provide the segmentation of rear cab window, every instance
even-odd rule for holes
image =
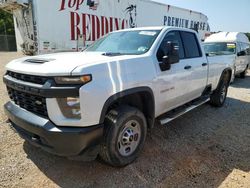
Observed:
[[[195,34],[190,32],[185,32],[181,31],[181,37],[183,41],[183,43],[185,54],[185,58],[192,58],[201,57],[202,55],[202,54],[199,43],[198,44],[198,40]]]

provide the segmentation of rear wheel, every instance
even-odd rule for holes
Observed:
[[[225,102],[227,95],[230,79],[230,74],[227,72],[226,72],[223,77],[220,81],[218,86],[217,88],[210,97],[210,104],[214,106],[219,107],[223,106],[223,105]]]
[[[127,106],[123,106],[116,109],[111,110],[107,115],[105,119],[104,139],[101,145],[100,157],[107,163],[113,166],[121,167],[129,164],[133,162],[137,158],[143,147],[145,140],[147,131],[147,127],[146,120],[142,112],[137,109],[133,107]]]

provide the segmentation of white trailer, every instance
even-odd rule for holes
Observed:
[[[14,14],[14,18],[17,44],[17,48],[27,54],[41,54],[62,51],[77,51],[82,49],[104,35],[112,31],[128,28],[147,26],[159,26],[163,25],[187,28],[192,28],[198,30],[201,39],[204,40],[206,35],[208,35],[210,30],[207,16],[202,13],[152,1],[146,0],[107,0],[105,1],[95,0],[11,0],[0,0],[0,8]]]

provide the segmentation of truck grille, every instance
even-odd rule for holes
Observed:
[[[48,114],[46,106],[46,99],[43,97],[38,96],[30,94],[15,90],[9,87],[7,87],[8,94],[10,98],[14,103],[22,108],[26,109],[26,110],[43,117],[48,117]]]
[[[27,82],[38,84],[42,85],[46,83],[45,82],[49,79],[48,77],[36,76],[24,74],[12,72],[13,71],[7,71],[7,73],[6,74],[13,78]]]

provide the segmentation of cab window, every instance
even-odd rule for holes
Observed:
[[[201,57],[202,55],[201,51],[197,38],[195,34],[190,32],[181,32],[181,37],[183,41],[185,53],[185,57],[188,58],[192,58]]]
[[[172,31],[168,33],[167,33],[162,42],[157,52],[157,58],[159,62],[161,62],[163,57],[164,56],[168,54],[170,49],[169,48],[167,44],[170,42],[175,44],[176,46],[174,47],[178,49],[179,57],[181,59],[185,58],[184,57],[184,51],[180,34],[178,31]]]
[[[249,44],[240,42],[239,45],[240,49],[239,47],[239,53],[237,53],[241,55],[239,56],[244,56],[248,55],[249,51]]]
[[[245,55],[249,55],[249,44],[245,43],[242,43],[242,46],[245,53]]]

